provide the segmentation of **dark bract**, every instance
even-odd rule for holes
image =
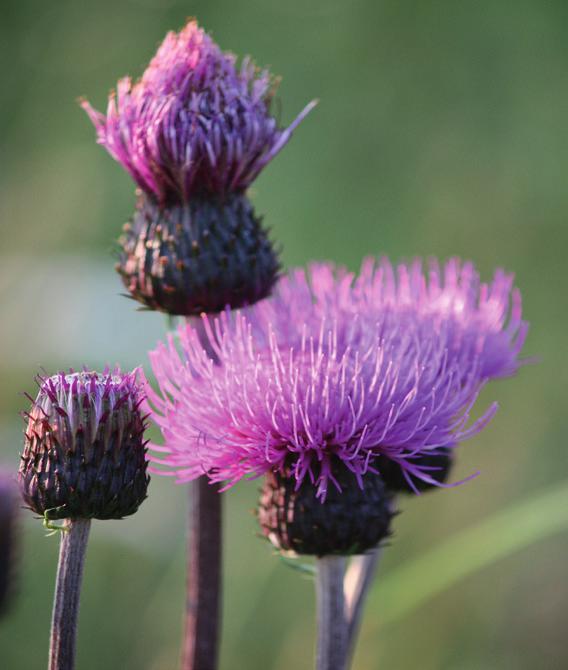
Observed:
[[[334,468],[334,476],[338,485],[331,485],[324,501],[317,498],[314,486],[306,478],[298,488],[295,477],[289,472],[270,472],[266,476],[259,503],[258,516],[263,533],[277,548],[297,553],[320,556],[332,554],[346,555],[363,553],[375,547],[388,536],[392,514],[391,503],[383,482],[378,475],[371,473],[365,476],[360,486],[354,474],[349,471],[338,461]]]
[[[117,269],[132,297],[150,308],[171,314],[187,316],[220,311],[226,307],[235,308],[254,303],[268,295],[277,278],[279,266],[276,254],[267,235],[246,196],[238,195],[215,198],[194,198],[188,203],[161,208],[151,198],[141,193],[135,215],[120,241],[121,254]]]

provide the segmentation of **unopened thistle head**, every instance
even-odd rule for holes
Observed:
[[[99,142],[129,173],[141,190],[136,213],[122,241],[123,252],[118,268],[132,296],[150,308],[185,315],[217,310],[221,295],[231,308],[251,303],[268,294],[277,276],[278,263],[265,231],[245,198],[245,191],[271,159],[281,150],[313,105],[307,106],[289,127],[280,127],[271,110],[278,83],[264,70],[260,70],[247,58],[238,67],[234,56],[222,51],[193,20],[178,33],[170,32],[138,82],[123,77],[110,97],[106,115],[94,110],[87,101],[82,103],[96,128]]]
[[[218,365],[204,352],[198,333],[190,326],[180,327],[178,341],[171,337],[151,354],[151,363],[161,392],[148,395],[165,441],[154,461],[163,465],[182,482],[206,474],[214,481],[230,485],[242,478],[274,473],[288,482],[290,494],[309,488],[325,507],[331,488],[343,491],[354,485],[366,491],[370,478],[381,477],[389,488],[389,467],[413,490],[429,485],[441,485],[440,467],[431,458],[446,453],[481,430],[497,409],[494,404],[475,422],[468,421],[480,388],[492,378],[513,374],[519,365],[519,355],[527,327],[521,319],[520,296],[510,277],[499,270],[490,284],[481,284],[472,264],[451,260],[442,268],[434,261],[425,272],[420,261],[394,268],[386,259],[377,264],[367,260],[358,277],[328,264],[312,266],[307,274],[299,270],[282,279],[273,297],[240,314],[224,313],[214,321],[203,318]],[[264,514],[261,506],[261,521],[267,534],[275,533],[274,514]],[[385,495],[384,508],[374,505],[377,526],[389,504]],[[263,502],[272,498],[265,490]]]
[[[20,486],[24,500],[28,507],[47,519],[80,518],[119,519],[134,513],[146,497],[149,478],[147,474],[146,445],[144,438],[146,418],[139,409],[145,397],[136,372],[124,373],[117,369],[100,373],[89,371],[62,373],[49,377],[38,377],[39,392],[26,416],[28,420],[19,474]]]

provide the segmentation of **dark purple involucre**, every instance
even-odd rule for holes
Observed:
[[[237,308],[254,303],[268,295],[277,279],[279,271],[278,260],[266,230],[245,195],[232,195],[220,201],[196,197],[186,204],[162,207],[146,196],[141,194],[133,220],[124,226],[124,233],[120,240],[121,254],[116,268],[131,296],[148,308],[174,315],[189,316],[219,312],[226,307]]]
[[[153,446],[155,463],[166,467],[162,474],[173,474],[183,483],[205,473],[214,481],[232,484],[245,476],[256,477],[270,471],[289,472],[299,487],[307,479],[316,487],[318,497],[324,500],[330,483],[338,485],[332,464],[339,462],[361,483],[368,472],[380,472],[380,457],[398,466],[411,486],[414,479],[432,485],[440,484],[437,468],[423,459],[445,453],[483,429],[496,411],[494,404],[475,422],[469,423],[470,413],[481,388],[488,380],[513,374],[519,366],[519,356],[528,326],[521,318],[521,299],[510,275],[498,270],[490,284],[481,283],[473,265],[453,258],[442,267],[433,260],[425,270],[420,260],[394,267],[386,260],[365,262],[358,277],[331,264],[313,265],[307,273],[298,270],[281,279],[272,298],[240,312],[220,314],[216,319],[204,317],[202,324],[219,365],[205,352],[195,326],[185,325],[149,355],[160,392],[148,391],[154,419],[162,430],[164,446]]]
[[[134,513],[146,497],[148,482],[145,439],[146,417],[142,415],[140,407],[145,398],[142,385],[137,381],[137,371],[123,374],[118,368],[100,373],[89,371],[62,373],[49,377],[38,377],[39,393],[27,415],[28,421],[19,474],[19,481],[24,501],[32,510],[49,519],[79,518],[118,519]]]
[[[169,32],[140,80],[134,84],[129,76],[121,79],[110,97],[106,115],[96,111],[86,100],[82,104],[97,129],[99,143],[128,171],[139,187],[162,203],[188,201],[192,195],[206,193],[221,195],[244,191],[265,166],[287,143],[293,131],[313,107],[313,103],[307,106],[288,128],[280,128],[271,113],[271,104],[278,84],[266,70],[260,70],[247,58],[237,68],[235,56],[223,52],[195,21],[190,21],[179,33]]]

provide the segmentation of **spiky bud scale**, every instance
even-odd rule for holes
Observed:
[[[121,256],[116,268],[131,296],[149,308],[171,314],[187,316],[220,311],[226,307],[236,308],[256,302],[268,295],[278,276],[279,265],[276,254],[267,235],[246,196],[234,195],[221,198],[194,198],[188,203],[161,208],[151,197],[140,194],[136,211],[131,223],[127,224],[121,240]]]
[[[295,477],[289,472],[269,471],[265,477],[259,504],[258,517],[263,534],[279,549],[300,554],[321,556],[334,554],[341,555],[360,554],[375,547],[390,534],[390,522],[393,515],[392,502],[380,477],[373,473],[366,474],[359,483],[353,473],[338,463],[332,473],[337,484],[329,486],[325,500],[317,497],[315,488],[308,478],[304,479],[298,487]]]

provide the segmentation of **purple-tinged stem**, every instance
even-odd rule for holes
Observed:
[[[190,508],[189,513],[186,617],[183,649],[182,670],[216,670],[218,661],[219,636],[221,604],[221,535],[222,497],[219,493],[217,485],[211,485],[206,477],[201,477],[189,485]]]
[[[86,548],[91,524],[89,519],[66,520],[64,526],[66,530],[61,532],[61,540],[52,619],[49,659],[49,670],[73,670],[75,663],[76,641],[80,594]]]
[[[367,595],[375,576],[382,552],[381,548],[377,548],[365,554],[354,557],[351,561],[346,573],[344,581],[345,611],[347,623],[347,630],[348,660],[350,661],[353,657]]]
[[[317,568],[316,594],[317,598],[317,619],[318,625],[316,655],[316,670],[346,670],[348,642],[347,635],[347,624],[345,613],[344,588],[343,584],[346,559],[342,556],[334,556],[330,555],[318,558],[316,562]]]
[[[222,499],[218,485],[211,485],[207,477],[203,476],[189,485],[189,499],[186,616],[182,660],[182,670],[217,670],[222,602]],[[201,343],[212,359],[218,361],[209,341],[201,318],[196,318],[191,321],[193,327],[198,331]]]

